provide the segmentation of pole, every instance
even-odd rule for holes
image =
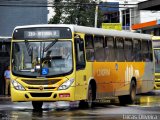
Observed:
[[[97,22],[98,14],[98,10],[99,0],[98,0],[96,5],[95,14],[95,23],[94,27],[97,28]]]

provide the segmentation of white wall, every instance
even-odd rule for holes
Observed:
[[[160,11],[140,11],[140,22],[142,23],[151,21],[160,19]]]

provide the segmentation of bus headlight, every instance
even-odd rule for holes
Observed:
[[[20,90],[24,91],[25,90],[23,86],[21,84],[14,80],[12,80],[12,84],[16,90]]]
[[[74,81],[73,77],[72,79],[70,79],[64,82],[58,89],[59,90],[63,90],[67,89],[71,86]]]

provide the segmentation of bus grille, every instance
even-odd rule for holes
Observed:
[[[31,93],[29,94],[33,97],[50,97],[52,93]]]
[[[155,79],[155,82],[160,82],[160,80],[159,79]]]
[[[51,80],[21,80],[27,84],[32,85],[51,85],[56,83],[60,81],[60,79],[55,79]]]
[[[29,90],[40,90],[40,87],[28,87]],[[57,87],[44,87],[43,90],[55,89]]]
[[[160,84],[156,84],[157,87],[160,87]]]
[[[160,79],[160,75],[155,75],[155,79]]]

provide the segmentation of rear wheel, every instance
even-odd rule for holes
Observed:
[[[41,110],[42,108],[43,102],[41,101],[32,101],[32,103],[33,109],[37,110]]]
[[[134,103],[136,95],[136,84],[134,80],[132,80],[130,86],[130,94],[128,95],[121,96],[117,97],[119,98],[119,101],[121,105],[132,104]]]
[[[136,85],[135,81],[132,81],[131,84],[130,97],[130,103],[132,103],[133,104],[135,100],[136,96]]]

